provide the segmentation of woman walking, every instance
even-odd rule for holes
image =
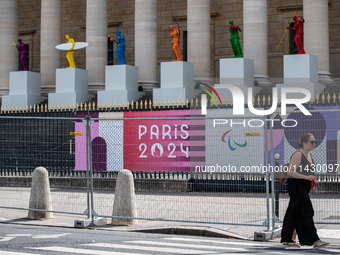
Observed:
[[[289,204],[284,218],[281,236],[281,241],[283,245],[292,246],[301,246],[292,240],[292,238],[295,228],[301,245],[313,245],[315,249],[329,245],[329,243],[320,240],[317,234],[313,219],[314,213],[313,207],[309,195],[311,188],[315,183],[314,168],[314,164],[310,152],[315,148],[316,144],[315,137],[311,133],[307,133],[301,136],[300,141],[298,145],[299,149],[292,155],[290,162],[288,174],[290,177],[287,184],[288,191],[290,198]]]

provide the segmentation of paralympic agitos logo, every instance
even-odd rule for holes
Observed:
[[[239,147],[242,148],[246,147],[247,146],[247,142],[246,140],[243,144],[237,143],[233,140],[233,142],[237,147],[235,147],[234,148],[231,142],[231,136],[229,136],[228,141],[228,146],[231,151],[235,151],[237,148],[238,147]],[[230,130],[226,132],[222,135],[221,141],[222,139],[222,142],[227,143],[226,140],[226,138],[227,134],[231,132],[233,130]]]
[[[211,86],[205,83],[199,82],[195,85],[195,89],[200,89],[205,92],[211,97],[217,107],[217,103],[214,97],[207,89],[201,87],[203,86],[208,88],[213,92],[214,92],[219,100],[219,101],[222,107],[222,101],[219,95],[215,89]],[[202,99],[202,106],[203,104],[203,97]],[[206,99],[205,101],[205,106],[206,104]]]

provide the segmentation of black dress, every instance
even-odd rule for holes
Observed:
[[[319,240],[313,219],[314,213],[313,207],[309,195],[311,188],[311,182],[307,180],[301,179],[289,178],[287,185],[288,191],[290,198],[289,204],[284,218],[282,230],[281,235],[281,242],[293,242],[292,237],[295,228],[301,245],[312,245],[314,242]],[[298,151],[294,153],[300,152],[302,155],[300,166],[296,171],[301,174],[306,175],[313,175],[315,171],[311,171],[313,167],[302,152]]]

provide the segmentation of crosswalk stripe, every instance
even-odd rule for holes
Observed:
[[[33,235],[31,234],[9,234],[5,236],[16,237],[29,237]]]
[[[254,253],[250,253],[248,250],[248,252],[240,253],[239,252],[235,253],[234,252],[230,253],[213,253],[213,255],[247,255],[252,254]],[[270,253],[266,252],[265,254],[272,254]],[[284,254],[280,253],[278,254],[282,255]],[[294,255],[296,255],[295,252]],[[291,255],[290,253],[289,255]],[[306,255],[305,253],[304,255]]]
[[[317,233],[320,238],[329,238],[340,239],[340,230],[338,229],[318,229]]]
[[[298,255],[306,255],[306,253],[298,253],[297,250],[287,250],[283,249],[283,250],[279,252],[275,251],[271,251],[266,253],[267,254],[276,254],[280,255],[284,254],[291,255],[291,254]]]
[[[15,238],[16,237],[10,237],[6,236],[8,237],[2,237],[4,238],[0,239],[0,242],[10,241],[11,240]]]
[[[146,246],[123,245],[119,244],[101,243],[100,243],[96,243],[92,244],[85,244],[83,245],[98,247],[107,248],[126,249],[139,250],[157,252],[165,252],[175,254],[196,254],[194,255],[201,254],[211,254],[211,251],[196,250],[190,249],[186,249],[170,248],[172,247],[167,248],[163,248]]]
[[[260,243],[242,242],[227,241],[209,240],[203,240],[191,238],[184,238],[171,237],[167,238],[161,238],[164,240],[180,241],[185,242],[201,242],[199,243],[203,244],[206,242],[228,245],[229,244],[235,244],[243,246],[251,246],[255,248],[255,249],[259,247],[260,246],[273,247],[277,247],[282,248],[282,251],[278,252],[274,251],[269,251],[266,253],[271,254],[291,254],[291,249],[284,249],[281,244],[270,243]],[[306,247],[296,248],[294,250],[294,254],[299,255],[304,255],[304,253],[299,253],[297,252],[301,249],[309,249],[313,250],[314,249],[310,246]],[[214,252],[214,255],[219,255],[236,254],[234,253],[227,253],[215,254]],[[235,251],[239,248],[235,248],[227,247],[231,250]],[[159,244],[164,245],[168,245],[168,243],[156,242]],[[184,247],[182,243],[177,243],[177,246]],[[129,242],[135,243],[139,242],[142,244],[140,241],[126,241]],[[250,254],[248,253],[236,253],[239,255]],[[328,248],[327,247],[327,251],[335,251]],[[195,245],[193,246],[199,248],[199,245]],[[223,249],[223,247],[219,247],[216,249]],[[244,251],[249,251],[246,249],[241,249]],[[214,246],[205,246],[208,248]],[[146,244],[148,243],[144,242],[142,242]]]
[[[242,253],[236,252],[238,253],[231,252],[233,253],[228,253],[222,252],[224,253],[211,253],[214,255],[248,255],[252,253],[246,252]]]
[[[339,253],[339,249],[331,249],[327,247],[325,248],[320,248],[324,251],[333,252],[336,253],[334,254]]]
[[[194,239],[186,238],[179,238],[176,237],[172,238],[162,238],[165,240],[169,240],[187,242],[192,242],[207,243],[222,244],[227,245],[231,244],[235,245],[248,246],[273,246],[276,244],[270,243],[255,243],[239,241],[240,242],[234,241],[227,241],[209,240]]]
[[[231,247],[213,246],[202,245],[192,244],[174,243],[161,242],[143,241],[126,241],[129,243],[144,244],[149,245],[168,246],[174,247],[193,248],[203,249],[218,250],[225,250],[242,251],[246,251],[246,249],[242,248]]]
[[[29,255],[27,254],[32,255],[38,255],[40,254],[25,253],[17,252],[3,251],[0,250],[0,255]]]
[[[267,251],[264,253],[269,255],[273,254],[284,255],[284,254],[291,255],[291,254],[298,255],[305,255],[308,253],[297,253],[296,250],[288,250],[282,249],[284,250],[277,252],[279,251]],[[246,253],[217,253],[213,253],[213,255],[244,255],[254,254],[253,252],[249,251]],[[259,254],[263,254],[261,253],[256,253]]]
[[[63,233],[61,234],[53,234],[55,235],[51,234],[44,234],[33,236],[33,238],[38,239],[54,239],[59,238],[63,236],[69,235],[72,233]]]
[[[121,252],[107,251],[97,250],[87,249],[71,248],[55,246],[52,246],[48,247],[36,247],[32,248],[32,246],[30,249],[44,250],[49,251],[65,252],[70,253],[85,254],[98,255],[145,255],[147,254],[129,253]],[[4,255],[6,254],[4,253],[3,253]]]
[[[308,253],[302,252],[298,253],[299,249],[299,248],[293,250],[291,249],[286,249],[282,248],[282,250],[278,251],[274,251],[266,250],[265,254],[271,255],[272,254],[285,255],[283,254],[292,255],[290,254],[299,255],[305,255]],[[248,252],[246,253],[241,253],[237,252],[236,254],[238,255],[246,255],[253,254],[253,250],[248,250]],[[236,255],[234,254],[236,253],[213,253],[213,255]],[[323,251],[329,251],[336,252],[335,254],[339,253],[338,250],[323,249]],[[316,253],[316,251],[311,248],[309,249],[311,253]],[[257,253],[260,254],[262,253]]]

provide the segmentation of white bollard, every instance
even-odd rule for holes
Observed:
[[[46,211],[52,211],[52,204],[50,194],[50,186],[49,181],[48,174],[47,170],[43,167],[37,167],[33,173],[32,181],[30,198],[29,205],[29,209],[47,210],[45,211],[28,211],[28,218],[33,219],[45,219],[53,217],[53,213]]]
[[[136,204],[134,184],[132,173],[128,170],[124,169],[119,172],[116,182],[116,186],[115,193],[113,208],[113,216],[128,217],[137,217],[137,213]],[[136,224],[137,220],[132,219],[120,218],[112,218],[111,225],[129,225]]]

